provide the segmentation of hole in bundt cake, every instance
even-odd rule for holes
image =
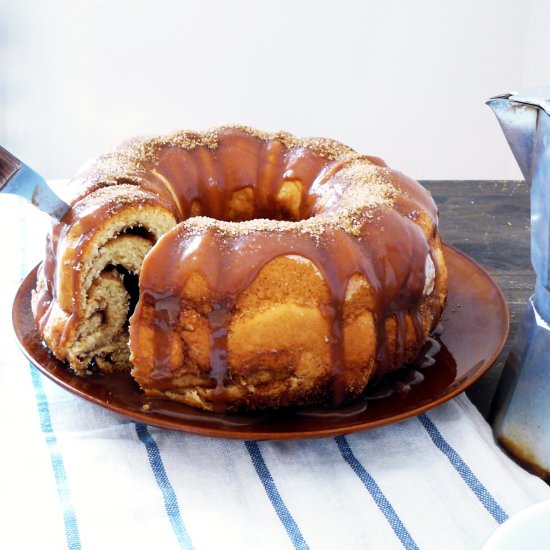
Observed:
[[[118,265],[114,266],[110,265],[106,269],[117,271],[122,276],[122,280],[126,291],[128,293],[129,301],[128,313],[126,321],[126,328],[128,325],[129,319],[133,313],[139,299],[139,275],[132,273],[122,266]]]
[[[129,297],[129,303],[128,318],[127,322],[132,315],[137,304],[139,299],[139,279],[138,275],[133,274],[127,271],[124,275],[124,285],[128,293]]]
[[[253,219],[254,217],[256,206],[255,204],[254,191],[251,187],[245,187],[234,192],[233,192],[227,206],[227,218],[232,221],[243,221]]]
[[[128,228],[124,230],[122,234],[133,235],[141,237],[153,243],[157,242],[154,234],[143,226],[134,226]]]
[[[268,219],[278,221],[300,221],[313,216],[311,205],[305,205],[303,185],[301,181],[297,179],[283,181],[267,200],[262,201],[258,195],[259,191],[253,186],[248,186],[235,190],[228,196],[226,201],[222,201],[218,206],[204,205],[197,199],[193,200],[189,208],[189,217],[200,216],[205,216],[222,221],[238,222],[256,219]]]
[[[300,211],[303,194],[303,187],[300,181],[296,180],[288,180],[283,183],[276,198],[278,206],[285,219],[288,221],[297,221],[309,217],[310,213],[306,216],[300,217]]]

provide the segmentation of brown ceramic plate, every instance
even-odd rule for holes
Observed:
[[[41,372],[65,389],[96,404],[137,421],[164,428],[210,436],[243,439],[288,439],[322,437],[359,431],[398,421],[439,405],[465,390],[488,370],[499,355],[508,334],[509,318],[505,300],[499,288],[487,273],[471,259],[446,245],[444,250],[449,272],[448,304],[442,318],[443,333],[435,339],[441,347],[433,365],[404,372],[409,376],[420,371],[424,379],[419,383],[405,387],[407,391],[390,391],[390,395],[382,398],[364,397],[352,405],[335,410],[315,409],[248,415],[222,415],[203,412],[173,401],[146,398],[137,385],[127,374],[94,374],[86,378],[76,376],[50,354],[36,330],[30,306],[31,291],[35,285],[37,267],[26,277],[20,286],[13,305],[13,323],[18,340],[24,354]],[[399,387],[403,390],[404,385],[400,382],[384,386],[390,388]],[[373,394],[384,394],[379,388]]]

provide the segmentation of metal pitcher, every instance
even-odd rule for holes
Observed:
[[[550,86],[491,98],[487,103],[494,111],[530,189],[531,205],[531,260],[536,276],[534,293],[528,302],[524,316],[503,371],[492,406],[493,431],[498,441],[516,460],[541,477],[550,480]]]

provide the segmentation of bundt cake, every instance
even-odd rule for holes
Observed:
[[[299,139],[287,133],[266,133],[242,126],[225,126],[200,133],[183,131],[168,136],[133,139],[95,161],[71,181],[72,208],[62,221],[53,225],[31,303],[39,331],[52,353],[80,375],[126,369],[149,396],[166,397],[209,411],[248,410],[315,404],[339,405],[363,393],[368,383],[414,359],[440,316],[446,298],[447,275],[437,228],[437,209],[429,193],[413,180],[391,169],[378,158],[360,155],[348,147],[329,139]]]

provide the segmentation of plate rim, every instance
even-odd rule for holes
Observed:
[[[328,437],[348,434],[372,429],[404,420],[443,404],[466,390],[484,375],[493,365],[507,342],[510,325],[510,316],[508,306],[502,290],[485,268],[463,252],[446,243],[442,243],[443,255],[449,252],[458,256],[462,262],[466,262],[484,277],[497,294],[500,309],[504,315],[502,336],[489,359],[471,375],[444,394],[419,406],[394,415],[390,415],[367,422],[301,431],[283,432],[285,431],[261,431],[261,424],[251,432],[239,432],[238,425],[226,430],[206,424],[198,425],[170,417],[154,416],[148,412],[129,409],[123,409],[119,406],[95,397],[57,377],[32,356],[25,346],[21,333],[22,328],[17,321],[18,306],[24,306],[24,300],[29,297],[23,290],[31,276],[34,280],[40,263],[35,266],[21,281],[14,298],[12,308],[12,323],[18,345],[23,354],[39,372],[70,393],[122,416],[151,426],[203,436],[243,440],[292,440]],[[467,373],[475,369],[471,368]]]

